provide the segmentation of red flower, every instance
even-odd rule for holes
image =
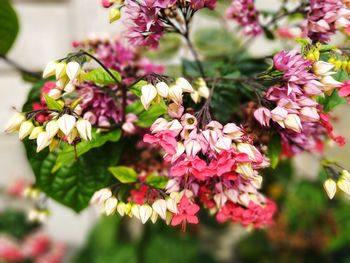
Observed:
[[[188,199],[186,195],[183,195],[178,205],[178,209],[179,213],[176,214],[173,218],[171,224],[172,226],[176,226],[182,223],[182,227],[183,231],[185,231],[187,222],[191,224],[197,224],[199,223],[198,219],[196,215],[197,214],[199,210],[199,206],[195,204],[191,204]]]

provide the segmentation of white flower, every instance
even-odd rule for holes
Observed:
[[[313,71],[316,75],[321,76],[332,75],[330,74],[335,73],[330,71],[334,68],[334,65],[330,63],[322,61],[317,61],[313,64],[312,69]]]
[[[43,128],[39,126],[40,127],[35,127],[32,131],[29,137],[30,140],[36,139],[40,133],[44,131],[44,130]]]
[[[66,138],[67,138],[67,142],[70,144],[72,144],[74,141],[78,136],[78,130],[75,128],[73,128],[71,132],[68,134]]]
[[[52,138],[58,133],[59,129],[58,122],[55,120],[53,120],[48,122],[45,129],[48,134],[49,138]]]
[[[133,216],[134,216],[138,219],[140,219],[140,205],[136,204],[133,204],[131,208],[131,212]]]
[[[59,79],[66,75],[66,63],[64,62],[60,62],[56,64],[55,75],[57,80],[58,79]]]
[[[62,91],[60,89],[54,88],[50,90],[47,95],[52,98],[56,100],[60,98],[62,94]]]
[[[68,77],[71,81],[77,78],[80,72],[80,65],[79,63],[75,61],[72,61],[68,63],[66,67],[66,73]]]
[[[167,203],[164,199],[159,199],[155,201],[152,206],[153,210],[164,220],[166,219]]]
[[[76,88],[74,84],[71,82],[70,82],[65,86],[64,90],[66,93],[70,93],[74,92]]]
[[[74,116],[66,114],[65,114],[59,118],[57,122],[60,129],[65,135],[69,135],[75,126],[76,122],[76,118]]]
[[[285,126],[290,129],[298,133],[300,133],[302,128],[302,125],[299,116],[295,114],[288,114],[285,120],[284,121]]]
[[[192,93],[194,90],[192,86],[185,78],[181,77],[176,79],[176,86],[177,84],[180,88],[181,86],[182,91],[185,92]]]
[[[201,101],[201,97],[198,91],[195,91],[190,94],[190,95],[192,99],[196,104],[200,102]]]
[[[12,133],[18,131],[21,125],[26,119],[26,118],[25,114],[21,113],[15,113],[17,114],[13,115],[7,123],[5,127],[5,132],[10,133]]]
[[[335,195],[337,190],[337,186],[334,180],[330,179],[327,179],[324,183],[323,185],[325,190],[327,194],[330,199],[334,199],[333,198]]]
[[[200,86],[198,90],[199,95],[204,98],[207,99],[208,99],[210,95],[210,91],[208,87],[205,85],[201,86]]]
[[[91,132],[92,126],[90,122],[86,120],[82,119],[79,119],[76,123],[76,127],[78,131],[81,138],[85,140],[91,140],[92,138]]]
[[[350,182],[342,178],[338,180],[337,185],[339,188],[341,190],[348,195],[350,195]]]
[[[144,224],[145,224],[151,216],[153,212],[152,208],[147,204],[143,204],[145,205],[141,205],[139,211],[140,215],[140,219],[143,225]]]
[[[143,86],[141,90],[142,94],[141,99],[141,101],[145,109],[147,110],[151,104],[154,99],[156,98],[157,94],[157,90],[152,84],[148,84],[148,85]]]
[[[117,206],[117,210],[120,215],[123,216],[125,215],[125,210],[126,204],[123,202],[119,202]]]
[[[169,86],[164,82],[160,82],[156,84],[157,91],[160,96],[164,98],[167,98],[169,93]]]
[[[169,98],[174,102],[177,104],[182,104],[182,97],[183,91],[180,86],[176,85],[172,86],[171,86],[169,90]]]
[[[175,199],[171,198],[168,198],[166,201],[167,205],[167,209],[171,212],[174,213],[178,213],[177,203]]]
[[[40,133],[39,134],[37,138],[37,152],[39,152],[48,146],[51,142],[47,132],[44,131]]]
[[[29,136],[34,128],[34,126],[32,122],[33,121],[28,120],[28,121],[23,122],[20,127],[19,132],[19,139],[22,140],[26,137]]]
[[[109,188],[104,188],[94,193],[90,201],[91,204],[101,204],[103,203],[112,196],[112,192],[111,191]]]
[[[45,68],[43,72],[43,78],[47,78],[51,76],[55,75],[57,63],[56,61],[52,61],[48,63]]]
[[[105,211],[107,216],[111,215],[115,212],[117,208],[118,202],[117,198],[113,197],[109,198],[105,201]]]

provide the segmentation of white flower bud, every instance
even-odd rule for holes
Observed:
[[[154,211],[153,210],[151,217],[151,221],[154,225],[155,224],[158,218],[158,214]]]
[[[325,190],[327,194],[330,199],[333,199],[334,195],[335,196],[337,189],[337,187],[335,181],[332,179],[327,179],[324,183],[323,185]]]
[[[109,12],[109,22],[112,23],[120,19],[121,15],[120,9],[118,8],[111,8]]]
[[[104,188],[94,193],[90,201],[91,204],[102,204],[108,199],[112,196],[112,193],[110,189],[108,188]]]
[[[207,99],[208,99],[210,95],[210,91],[208,87],[205,84],[204,86],[200,86],[198,90],[199,95],[204,98]]]
[[[70,93],[74,92],[76,88],[74,84],[71,82],[70,82],[65,86],[64,90],[66,93]]]
[[[169,98],[174,102],[177,104],[182,104],[182,96],[183,92],[180,86],[176,85],[172,86],[171,86],[169,90]]]
[[[175,199],[171,198],[168,198],[166,201],[167,205],[167,209],[171,212],[174,213],[178,213],[177,203]]]
[[[37,138],[37,152],[39,152],[48,146],[51,142],[47,132],[44,131],[40,133]]]
[[[114,214],[117,209],[118,202],[117,198],[113,197],[110,198],[105,201],[105,211],[107,216]]]
[[[60,143],[60,140],[56,138],[52,138],[51,141],[51,143],[49,145],[49,151],[52,152],[57,149]]]
[[[201,101],[201,97],[198,91],[195,91],[190,94],[190,95],[192,99],[196,104],[200,102]]]
[[[167,98],[169,93],[169,86],[164,82],[160,82],[156,84],[157,91],[160,96],[164,98]]]
[[[133,204],[131,208],[131,212],[133,216],[134,216],[138,219],[140,219],[140,205],[136,204]]]
[[[299,116],[295,114],[288,114],[285,120],[284,121],[285,126],[290,129],[298,133],[300,133],[302,128],[302,125]]]
[[[78,136],[78,130],[75,128],[73,128],[71,132],[67,135],[67,142],[70,144],[72,144],[74,141]]]
[[[66,63],[64,62],[59,62],[59,64],[58,62],[56,66],[55,73],[56,79],[59,79],[66,75]]]
[[[60,89],[54,88],[50,90],[47,95],[55,100],[59,99],[61,97],[62,93],[62,91]]]
[[[75,61],[72,61],[68,63],[66,67],[66,73],[68,77],[71,81],[75,79],[76,79],[80,72],[80,65],[79,63]]]
[[[144,86],[143,86],[141,90],[142,94],[141,99],[141,101],[143,105],[146,110],[148,109],[152,102],[156,97],[157,95],[157,91],[155,87],[151,84],[149,84]]]
[[[79,119],[76,123],[76,127],[78,131],[81,138],[87,141],[92,139],[91,131],[92,127],[91,123],[88,121],[83,119]]]
[[[10,133],[12,133],[18,131],[21,125],[25,120],[26,122],[26,118],[25,114],[21,113],[15,113],[17,114],[13,115],[7,123],[5,127],[5,132]]]
[[[57,63],[56,61],[52,61],[48,63],[45,68],[43,72],[43,78],[47,78],[51,76],[55,75]]]
[[[119,202],[117,206],[117,210],[120,215],[123,216],[125,215],[125,210],[126,204],[123,202]]]
[[[28,121],[23,122],[20,127],[19,132],[19,139],[22,140],[26,137],[29,136],[34,128],[34,126],[32,122],[33,121],[28,120]]]
[[[348,195],[350,195],[350,182],[345,180],[342,178],[337,182],[337,186],[340,187],[338,188]]]
[[[166,219],[167,203],[164,199],[159,199],[155,201],[152,206],[153,210],[164,220]]]
[[[35,127],[32,131],[29,137],[30,140],[36,139],[40,133],[44,131],[45,130],[41,127]]]
[[[254,175],[254,171],[252,167],[251,163],[241,163],[243,164],[239,164],[236,169],[236,172],[243,175],[244,176],[248,178],[252,178]]]
[[[192,93],[194,91],[192,86],[185,78],[181,77],[176,79],[176,86],[177,84],[180,88],[181,86],[182,91],[185,92]]]
[[[53,121],[49,121],[46,125],[45,129],[49,137],[49,138],[53,138],[58,133],[59,129],[58,122],[55,120],[51,120]]]
[[[145,224],[151,216],[153,212],[152,208],[147,204],[145,204],[141,206],[140,207],[139,211],[140,215],[140,219],[143,225],[144,224]]]
[[[313,71],[316,75],[320,76],[331,75],[333,72],[330,71],[334,68],[334,65],[330,63],[322,61],[317,61],[313,64],[312,69]]]
[[[74,116],[66,114],[65,114],[59,118],[57,122],[58,122],[59,129],[66,135],[69,135],[75,126],[76,122],[76,118]]]

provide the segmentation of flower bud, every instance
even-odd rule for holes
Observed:
[[[249,163],[242,163],[244,164],[239,164],[236,169],[236,172],[240,174],[241,174],[247,178],[252,178],[254,175],[254,171],[251,164]]]
[[[284,121],[285,126],[290,129],[298,133],[300,133],[302,128],[302,125],[299,116],[295,114],[288,114],[287,118]]]
[[[337,187],[335,181],[332,179],[327,179],[324,183],[323,185],[325,190],[327,194],[330,199],[334,199],[332,198],[334,197],[337,190]]]
[[[62,94],[62,91],[60,89],[54,88],[50,90],[47,95],[52,98],[56,100],[60,98]]]
[[[167,98],[169,93],[169,86],[164,82],[160,82],[156,84],[157,91],[160,96],[164,98]]]
[[[72,61],[68,63],[66,67],[66,73],[68,77],[71,81],[75,79],[76,79],[80,72],[80,65],[79,63],[75,61]]]
[[[133,204],[131,207],[131,211],[132,215],[136,217],[138,219],[140,219],[140,205],[137,204]]]
[[[111,198],[112,194],[111,190],[108,188],[104,188],[94,193],[90,201],[90,204],[103,204],[107,199]]]
[[[125,210],[126,204],[123,202],[119,202],[117,206],[117,210],[120,215],[123,216],[125,215]]]
[[[201,97],[198,91],[195,91],[190,94],[190,95],[193,101],[197,104],[201,101]]]
[[[49,137],[49,138],[53,138],[58,133],[59,129],[58,122],[55,120],[51,120],[53,121],[49,121],[46,125],[46,128],[45,129]]]
[[[71,132],[66,136],[67,142],[70,144],[72,144],[74,141],[78,136],[78,130],[75,128],[73,128]]]
[[[26,137],[29,136],[34,128],[34,126],[32,122],[33,121],[28,120],[28,121],[23,122],[20,127],[19,132],[19,139],[22,140]]]
[[[201,86],[200,86],[198,90],[199,95],[204,98],[207,99],[208,99],[210,95],[210,91],[208,87],[205,85]]]
[[[279,122],[277,121],[282,121],[286,118],[288,114],[287,110],[284,109],[284,108],[277,106],[276,108],[271,111],[271,117],[274,121]]]
[[[141,90],[142,94],[141,99],[141,101],[143,105],[146,110],[148,109],[152,102],[156,97],[157,95],[157,91],[155,87],[151,84],[149,84],[144,86],[143,86]]]
[[[181,118],[182,114],[183,116],[184,111],[184,107],[181,105],[175,103],[171,103],[168,107],[168,115],[173,118]]]
[[[304,107],[300,110],[300,114],[301,118],[305,121],[316,122],[320,119],[320,117],[318,113],[316,108],[314,107]]]
[[[167,203],[164,199],[159,199],[155,201],[152,206],[153,210],[164,220],[166,219]]]
[[[350,182],[350,173],[346,170],[342,170],[340,175],[343,180],[348,181]]]
[[[331,75],[333,72],[330,71],[334,68],[334,66],[333,64],[322,61],[317,61],[313,64],[312,69],[313,71],[316,75],[321,76]]]
[[[341,86],[342,84],[342,83],[337,81],[331,76],[324,76],[320,81],[324,86],[323,88],[325,92],[330,92],[334,90],[336,88]]]
[[[183,91],[180,86],[176,85],[172,86],[171,86],[169,90],[169,98],[174,102],[179,105],[182,104],[182,95]]]
[[[74,84],[71,82],[70,82],[65,86],[64,90],[66,93],[70,93],[74,92],[76,88]]]
[[[114,214],[117,209],[118,202],[117,198],[113,197],[108,198],[105,202],[105,211],[107,216]]]
[[[58,62],[56,66],[55,73],[56,79],[59,79],[66,75],[66,63],[64,62],[59,62],[59,64]]]
[[[60,143],[60,140],[56,138],[52,138],[51,141],[51,143],[49,145],[49,151],[52,152],[57,149]]]
[[[178,210],[176,200],[175,200],[172,198],[168,198],[166,201],[167,205],[167,209],[173,213],[178,213]]]
[[[10,133],[12,133],[18,131],[21,125],[25,120],[26,122],[26,118],[25,114],[21,113],[15,113],[17,114],[13,115],[7,123],[5,127],[5,132]]]
[[[181,77],[176,79],[176,85],[180,87],[184,93],[185,92],[192,93],[194,91],[192,86],[185,78]]]
[[[151,217],[151,221],[154,225],[156,223],[158,218],[158,215],[153,209]]]
[[[242,130],[236,124],[232,123],[227,123],[223,128],[223,133],[227,136],[234,140],[237,140],[241,138],[243,134]]]
[[[271,113],[270,112],[267,108],[263,107],[261,107],[256,110],[255,109],[254,115],[255,119],[263,126],[264,126],[268,127],[270,122],[271,117]]]
[[[78,131],[81,138],[87,141],[92,139],[91,131],[92,127],[91,123],[88,121],[83,119],[79,119],[76,123],[76,127]]]
[[[44,130],[43,128],[39,126],[40,127],[35,127],[32,131],[29,137],[30,140],[36,139],[40,133],[44,131]]]
[[[44,131],[40,133],[37,138],[37,153],[39,152],[48,146],[51,142],[47,132]]]
[[[52,61],[48,63],[45,68],[43,72],[43,78],[47,78],[51,76],[54,76],[56,71],[57,62],[56,61]]]
[[[345,180],[342,178],[338,180],[337,185],[339,188],[341,190],[348,195],[350,195],[350,182]]]
[[[59,118],[57,122],[60,130],[66,135],[69,135],[75,126],[76,122],[76,118],[74,116],[66,114],[65,114]]]
[[[169,225],[173,217],[173,214],[168,211],[167,210],[166,216],[166,220],[165,220],[167,225]]]
[[[121,13],[119,8],[111,8],[109,11],[109,22],[112,23],[120,19],[121,17]]]
[[[145,205],[141,205],[139,209],[140,219],[143,225],[144,224],[145,224],[151,216],[153,212],[152,208],[147,204],[143,204]]]

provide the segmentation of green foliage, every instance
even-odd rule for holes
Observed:
[[[345,103],[347,102],[346,98],[339,97],[337,88],[335,89],[330,96],[320,97],[317,99],[320,104],[324,106],[323,107],[324,112],[328,112],[335,108],[335,107]]]
[[[137,122],[136,121],[137,126],[141,127],[142,128],[147,128],[151,126],[155,120],[161,116],[162,115],[167,113],[167,108],[163,99],[162,101],[161,99],[160,103],[153,103],[148,110],[141,113],[138,117],[139,118]]]
[[[145,52],[145,56],[149,57],[151,59],[159,60],[163,61],[164,60],[168,60],[174,57],[178,52],[181,47],[182,42],[181,37],[177,34],[166,34],[161,38],[158,49],[156,50],[149,50]]]
[[[279,162],[281,153],[281,138],[276,133],[271,139],[268,146],[268,157],[270,158],[271,168],[275,169],[277,166]]]
[[[108,142],[118,142],[121,137],[121,130],[119,129],[105,133],[101,133],[94,129],[93,128],[92,135],[92,139],[89,141],[83,141],[77,144],[75,149],[70,145],[64,145],[63,148],[58,155],[53,171],[54,172],[61,168],[63,164],[64,165],[69,165],[74,163],[76,155],[79,157],[91,150],[95,148],[99,148]]]
[[[151,186],[155,188],[162,189],[166,186],[168,181],[168,177],[165,176],[151,175],[146,178],[146,183]]]
[[[123,145],[118,142],[110,142],[106,143],[101,147],[92,149],[83,155],[77,160],[71,164],[62,164],[59,170],[54,169],[57,159],[62,149],[59,149],[50,154],[47,149],[37,154],[35,150],[35,142],[29,141],[25,143],[27,156],[29,162],[35,175],[37,186],[50,197],[64,205],[73,209],[74,211],[79,212],[88,206],[89,201],[94,192],[108,185],[112,179],[107,169],[107,167],[117,163],[121,153]]]
[[[108,85],[117,84],[113,78],[102,68],[98,68],[90,71],[85,74],[82,75],[82,79],[85,81],[91,81],[97,84],[98,85]],[[109,70],[118,81],[119,83],[121,80],[121,76],[117,71],[110,69]]]
[[[63,105],[62,105],[54,99],[49,96],[45,94],[44,95],[45,101],[49,108],[55,110],[62,111],[63,109]]]
[[[141,92],[141,88],[146,85],[147,85],[147,81],[143,80],[141,80],[139,81],[130,87],[129,88],[130,91],[134,94],[139,97],[141,97],[142,93]]]
[[[19,24],[18,19],[16,13],[11,4],[9,0],[0,0],[0,56],[5,56],[8,52],[14,43],[16,39],[19,29]]]
[[[138,175],[134,169],[124,166],[118,166],[116,167],[109,167],[108,170],[112,173],[114,177],[120,181],[122,183],[133,183],[137,181],[138,177]]]
[[[39,224],[32,222],[28,221],[27,215],[23,212],[22,211],[10,210],[6,210],[0,213],[0,233],[9,235],[18,239],[21,239],[30,233],[36,230],[39,226]]]

